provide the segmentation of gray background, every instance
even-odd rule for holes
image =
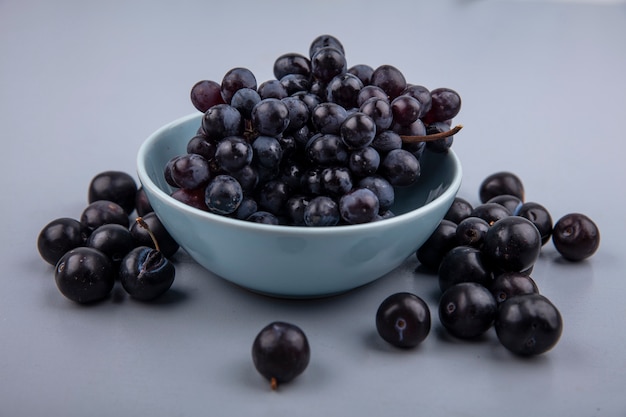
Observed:
[[[0,335],[0,416],[186,416],[219,415],[370,415],[475,416],[510,415],[626,416],[626,345],[624,181],[626,177],[623,122],[626,109],[626,6],[623,2],[451,1],[237,1],[71,1],[1,0],[0,5],[0,120],[3,154],[2,161]],[[181,252],[176,257],[178,275],[171,293],[157,304],[136,303],[116,290],[110,299],[90,307],[77,306],[60,295],[53,281],[53,268],[40,259],[35,246],[37,234],[48,221],[58,217],[78,217],[86,204],[86,187],[94,175],[110,168],[134,173],[136,150],[150,133],[167,122],[195,111],[189,100],[189,88],[200,79],[219,80],[230,67],[245,66],[253,70],[260,82],[272,77],[273,59],[286,52],[306,53],[314,36],[333,33],[345,46],[349,64],[395,64],[413,84],[457,89],[465,101],[457,122],[465,125],[453,146],[464,164],[464,181],[459,195],[476,204],[478,184],[490,173],[506,169],[517,173],[525,183],[528,200],[543,203],[556,219],[569,212],[587,213],[602,230],[602,247],[592,259],[576,265],[562,262],[551,244],[546,245],[533,274],[542,292],[560,308],[565,326],[560,342],[550,353],[527,361],[513,357],[499,345],[492,331],[479,342],[460,342],[445,336],[434,313],[432,332],[419,349],[401,352],[385,345],[375,333],[374,314],[381,300],[394,291],[413,291],[426,299],[435,313],[437,298],[436,278],[416,272],[415,258],[373,284],[338,297],[305,301],[278,300],[249,293],[206,272]],[[288,320],[303,327],[313,348],[310,366],[299,379],[273,393],[251,365],[250,348],[255,334],[271,320]]]

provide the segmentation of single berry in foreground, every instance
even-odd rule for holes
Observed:
[[[254,340],[252,347],[252,358],[255,367],[260,374],[270,381],[272,389],[276,389],[279,384],[289,382],[302,373],[308,366],[310,359],[310,347],[305,333],[296,325],[289,323],[277,321],[269,324],[260,331]]]
[[[440,321],[444,328],[451,334],[456,337],[466,339],[478,337],[486,332],[492,326],[496,316],[497,310],[497,304],[495,299],[489,290],[480,284],[471,282],[464,282],[449,287],[442,295],[439,302],[439,315]]]
[[[430,311],[427,304],[421,298],[414,294],[406,292],[394,293],[388,297],[380,304],[375,317],[376,328],[379,335],[387,342],[394,346],[404,348],[411,348],[415,347],[424,341],[430,332],[431,324],[431,318]]]
[[[48,223],[40,232],[37,239],[37,247],[40,255],[48,264],[55,265],[62,256],[70,250],[84,245],[91,232],[87,227],[77,220],[72,218],[58,218]]]
[[[583,214],[577,213],[571,213],[560,218],[554,226],[552,234],[553,243],[558,252],[566,259],[572,261],[580,261],[591,256],[597,251],[600,241],[600,233],[598,227],[590,218]]]
[[[59,259],[55,269],[55,281],[59,290],[64,296],[73,301],[83,304],[95,302],[104,299],[109,295],[113,288],[115,280],[115,273],[111,262],[107,256],[98,250],[88,247],[80,247],[69,251],[64,256]]]

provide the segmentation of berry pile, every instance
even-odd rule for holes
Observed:
[[[263,223],[305,226],[326,226],[366,223],[394,216],[390,209],[394,201],[394,188],[413,185],[420,177],[420,158],[424,151],[447,152],[461,126],[451,127],[451,122],[461,109],[460,95],[449,88],[428,89],[422,86],[408,83],[401,71],[388,64],[375,68],[362,64],[348,67],[343,45],[334,36],[322,35],[312,41],[308,55],[288,53],[276,58],[273,69],[275,78],[258,84],[254,74],[247,68],[237,67],[227,71],[220,83],[203,79],[191,88],[191,103],[204,114],[196,135],[188,140],[186,154],[173,157],[164,168],[165,180],[173,188],[172,197],[199,209],[239,219]]]
[[[64,296],[78,303],[91,303],[104,299],[111,293],[117,280],[131,297],[145,301],[157,298],[171,288],[175,275],[175,269],[169,259],[180,247],[166,230],[153,211],[142,189],[128,173],[117,171],[106,171],[97,175],[91,180],[88,190],[88,203],[78,219],[68,217],[55,219],[43,227],[37,238],[37,248],[42,259],[56,268],[54,274],[57,287]],[[131,216],[134,212],[139,216],[131,223]]]

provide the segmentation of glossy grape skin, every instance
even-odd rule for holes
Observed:
[[[259,135],[252,143],[253,157],[257,163],[269,168],[276,167],[280,164],[283,154],[282,148],[279,142],[275,137],[269,136],[265,136]]]
[[[324,134],[339,134],[341,126],[345,119],[347,118],[348,114],[345,108],[336,103],[328,102],[322,102],[314,108],[311,114],[311,122],[318,132]]]
[[[114,267],[117,267],[125,256],[135,247],[135,242],[128,228],[117,224],[104,224],[93,231],[86,243],[86,246],[96,249],[105,254],[111,261]]]
[[[320,195],[322,196],[317,196],[311,199],[303,210],[303,218],[305,226],[314,227],[336,226],[340,220],[340,215],[339,208],[336,202],[331,197]]]
[[[422,118],[426,124],[429,124],[437,122],[444,122],[454,118],[459,112],[461,108],[461,96],[455,91],[448,88],[438,88],[431,91],[431,108]]]
[[[449,220],[457,224],[458,224],[466,218],[471,216],[473,210],[473,206],[470,202],[463,198],[456,196],[454,199],[452,204],[444,216],[444,219]]]
[[[207,207],[211,212],[224,215],[232,213],[236,211],[243,198],[243,191],[240,184],[233,176],[222,174],[213,178],[206,188],[205,193],[205,202]]]
[[[91,203],[98,200],[106,200],[114,202],[120,205],[128,215],[135,209],[135,194],[137,190],[137,184],[133,177],[126,172],[118,171],[106,171],[98,174],[91,180],[88,189],[88,202]]]
[[[414,294],[406,292],[401,292],[390,295],[382,301],[377,310],[375,318],[376,328],[378,333],[382,339],[394,346],[401,348],[414,348],[423,342],[429,334],[431,327],[431,316],[429,307],[424,300]]]
[[[190,94],[190,98],[191,102],[196,109],[203,113],[213,106],[219,104],[225,104],[224,100],[221,94],[221,87],[219,83],[211,80],[201,80],[192,86]]]
[[[416,99],[420,102],[420,112],[419,116],[420,118],[427,114],[430,109],[432,104],[432,100],[431,93],[429,89],[423,86],[419,85],[408,85],[406,89],[401,93],[404,95],[408,95]]]
[[[257,199],[258,204],[261,209],[272,213],[273,214],[278,216],[284,213],[286,203],[290,195],[290,188],[283,182],[279,180],[271,180],[264,184],[258,194]]]
[[[277,99],[283,99],[289,95],[286,89],[282,83],[278,80],[267,80],[259,85],[257,91],[261,99],[261,100],[270,98]]]
[[[208,138],[220,140],[224,137],[242,135],[244,125],[243,118],[240,112],[233,107],[227,104],[219,104],[212,107],[205,112],[202,121],[202,127],[203,131]]]
[[[541,236],[542,246],[546,244],[550,239],[552,234],[553,224],[552,218],[548,210],[540,204],[533,202],[526,202],[521,205],[517,211],[517,215],[528,219],[536,226]]]
[[[310,115],[314,108],[322,102],[319,96],[310,92],[297,92],[292,95],[292,97],[298,98],[306,104],[308,108]]]
[[[593,255],[599,247],[600,241],[600,231],[596,224],[586,215],[579,213],[569,213],[562,217],[555,223],[552,234],[552,240],[555,247],[564,259],[575,262],[586,259]]]
[[[372,75],[374,70],[371,66],[364,64],[357,64],[348,68],[347,72],[356,76],[359,78],[364,86],[370,85]]]
[[[296,131],[304,126],[308,123],[310,116],[310,112],[308,107],[304,101],[297,97],[293,96],[289,96],[281,100],[287,108],[289,115],[289,122],[287,127],[284,131],[291,132]]]
[[[347,65],[345,55],[339,50],[331,46],[318,49],[312,57],[311,60],[311,73],[316,79],[322,82],[327,83],[334,78],[334,77],[347,71]]]
[[[475,206],[470,214],[470,217],[475,217],[480,218],[484,220],[491,226],[497,221],[511,216],[512,214],[506,207],[500,204],[494,203],[485,203]]]
[[[479,186],[479,197],[481,202],[484,203],[496,196],[503,195],[511,195],[517,197],[523,202],[525,193],[523,184],[520,178],[516,175],[507,171],[492,173],[484,179]]]
[[[186,150],[188,154],[196,154],[200,155],[210,162],[214,159],[218,141],[209,138],[204,135],[199,134],[194,136],[188,141]]]
[[[236,67],[226,72],[221,83],[221,94],[225,102],[226,103],[230,104],[232,98],[236,91],[242,88],[249,88],[255,90],[257,89],[257,82],[253,73],[247,68]]]
[[[440,299],[438,309],[440,322],[449,333],[458,338],[467,339],[475,338],[483,334],[492,327],[495,319],[498,307],[496,302],[493,296],[489,290],[480,284],[472,282],[464,282],[449,287],[442,295]]]
[[[391,65],[384,64],[376,68],[372,74],[370,84],[381,88],[386,94],[392,100],[401,94],[407,86],[405,77],[400,70]]]
[[[499,204],[503,206],[509,210],[512,215],[517,215],[523,203],[519,197],[511,195],[505,194],[501,194],[503,195],[498,195],[488,200],[486,203],[494,203]]]
[[[154,212],[151,212],[142,217],[143,220],[157,240],[160,250],[166,258],[170,258],[178,251],[179,245],[173,237],[172,237]],[[131,234],[136,242],[136,246],[146,246],[156,248],[153,241],[148,231],[135,222],[131,225],[130,230]]]
[[[86,227],[92,230],[104,224],[111,223],[119,224],[126,227],[129,227],[129,220],[128,215],[120,205],[111,201],[105,200],[98,200],[89,204],[82,212],[80,218],[80,222]]]
[[[518,272],[526,270],[532,267],[538,258],[541,251],[541,237],[537,229],[532,222],[525,218],[517,216],[510,216],[497,221],[491,226],[485,237],[483,248],[484,253],[495,271],[509,272]]]
[[[438,271],[441,262],[443,258],[451,249],[457,245],[456,236],[456,230],[457,226],[454,222],[444,219],[439,224],[423,245],[416,251],[416,256],[419,262],[426,268],[434,272]]]
[[[279,135],[285,131],[289,124],[289,111],[286,105],[280,100],[276,98],[267,98],[262,100],[253,108],[251,118],[253,127],[259,134],[269,136],[275,136]]]
[[[55,282],[60,292],[69,299],[78,303],[84,304],[99,301],[107,297],[111,292],[114,286],[115,278],[115,272],[112,263],[106,255],[96,249],[88,247],[79,247],[71,250],[61,257],[55,267]]]
[[[392,110],[394,121],[401,125],[409,125],[418,119],[421,111],[421,105],[419,101],[413,97],[405,94],[401,94],[392,101],[390,105]]]
[[[483,255],[480,249],[466,246],[456,246],[449,251],[443,258],[439,266],[438,275],[439,288],[443,292],[454,285],[463,282],[474,282],[480,284],[485,287],[490,287],[493,280],[493,274],[486,263],[483,259]]]
[[[341,54],[345,54],[345,50],[343,44],[339,40],[339,39],[332,35],[324,34],[316,37],[311,43],[309,49],[309,57],[313,57],[317,51],[325,47],[332,47],[339,51]]]
[[[305,148],[305,152],[307,157],[310,162],[316,165],[344,165],[349,160],[349,151],[347,147],[343,142],[340,136],[331,134],[319,134],[312,137],[307,144]]]
[[[170,173],[172,180],[179,188],[188,189],[194,189],[206,186],[211,177],[211,171],[209,163],[204,157],[198,154],[186,154],[178,157],[170,167]]]
[[[400,135],[409,136],[423,136],[427,134],[426,127],[421,119],[416,119],[413,123],[406,125],[402,125],[396,122],[392,123],[390,129],[394,131]]]
[[[217,145],[215,156],[215,160],[221,169],[230,173],[237,171],[241,169],[252,162],[254,151],[251,145],[241,136],[228,136],[220,141]]]
[[[457,244],[474,247],[479,249],[483,246],[486,235],[489,230],[490,226],[484,219],[469,216],[458,223],[456,230],[456,236]]]
[[[292,224],[296,226],[305,226],[304,215],[305,208],[309,205],[310,198],[304,195],[292,195],[287,201],[285,210],[286,214],[289,218]]]
[[[420,163],[414,155],[403,149],[398,149],[388,152],[382,160],[380,166],[380,173],[394,186],[408,186],[414,183],[419,178],[421,171]]]
[[[426,142],[426,147],[431,151],[437,153],[446,153],[452,147],[454,140],[454,135]],[[445,122],[436,122],[428,125],[426,129],[426,134],[429,135],[444,133],[450,131],[450,124]]]
[[[124,289],[132,298],[143,301],[148,301],[153,300],[160,296],[170,289],[175,279],[175,267],[161,252],[149,247],[141,246],[133,249],[123,258],[118,273],[120,281]]]
[[[279,220],[276,215],[266,211],[258,210],[250,215],[250,216],[246,218],[246,221],[263,224],[274,225],[279,225]]]
[[[351,152],[348,162],[348,166],[355,177],[365,177],[376,173],[380,164],[380,154],[371,146],[360,148]]]
[[[370,145],[375,149],[382,155],[383,155],[395,149],[402,149],[403,145],[402,138],[397,133],[390,130],[385,130],[378,133]]]
[[[551,350],[558,342],[561,336],[563,328],[563,322],[561,314],[554,304],[544,296],[539,294],[528,294],[512,297],[500,304],[494,326],[498,339],[505,348],[517,355],[525,357],[539,355]]]
[[[357,76],[346,72],[333,77],[328,84],[326,97],[327,101],[336,103],[347,109],[358,107],[357,100],[359,91],[363,88],[363,84]]]
[[[373,119],[364,113],[356,112],[347,117],[341,125],[340,129],[340,133],[343,143],[350,149],[360,149],[370,145],[376,134],[376,125]]]
[[[139,216],[143,216],[153,211],[152,205],[148,199],[143,186],[140,186],[136,192],[135,201],[136,212]]]
[[[372,118],[376,126],[376,132],[378,133],[387,131],[390,128],[394,118],[393,112],[390,104],[387,100],[376,97],[372,97],[361,104],[359,108],[360,112],[365,114]]]
[[[357,224],[368,223],[374,221],[379,212],[379,202],[375,193],[369,189],[365,188],[356,188],[340,197],[339,203],[339,209],[341,218],[349,224]]]
[[[198,188],[196,189],[178,189],[172,192],[171,197],[185,204],[190,206],[204,211],[208,211],[205,201],[205,188]]]
[[[237,90],[233,96],[230,105],[239,111],[240,114],[246,119],[250,119],[253,107],[261,101],[261,97],[257,91],[253,89],[249,88],[242,88]]]
[[[308,77],[311,75],[311,64],[310,59],[298,53],[287,53],[278,57],[275,61],[273,67],[273,73],[276,79],[280,80],[280,79],[289,74],[297,74],[304,75]]]
[[[328,167],[322,170],[321,175],[321,184],[323,192],[328,195],[338,197],[350,191],[353,186],[353,180],[352,175],[347,167],[340,167],[335,166],[331,167]]]
[[[280,84],[282,85],[289,96],[291,96],[296,93],[301,92],[305,93],[308,92],[311,86],[311,82],[310,77],[304,75],[296,74],[287,74],[279,80]]]
[[[242,220],[246,220],[249,216],[258,211],[258,205],[256,201],[252,198],[244,194],[244,197],[239,205],[237,209],[233,214],[235,218]]]
[[[497,302],[499,304],[515,296],[529,294],[538,294],[539,292],[538,286],[532,278],[524,273],[516,272],[506,272],[496,276],[492,284],[489,288]]]
[[[77,220],[72,218],[58,218],[45,225],[40,232],[37,239],[37,249],[42,259],[49,264],[55,265],[62,256],[69,251],[78,247],[84,246],[91,232],[86,226]]]
[[[296,325],[284,322],[272,322],[266,326],[257,334],[252,345],[252,357],[255,368],[261,375],[271,382],[272,388],[276,388],[277,384],[288,383],[304,372],[309,363],[311,354],[309,342],[304,332]]]
[[[358,183],[358,187],[370,189],[376,196],[379,202],[379,212],[384,212],[390,209],[395,200],[395,190],[391,184],[385,179],[379,175],[373,175],[361,179]]]

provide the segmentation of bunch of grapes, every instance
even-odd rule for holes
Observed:
[[[191,102],[204,115],[195,136],[188,138],[187,154],[174,156],[164,167],[166,182],[173,187],[172,197],[201,210],[254,222],[303,226],[326,226],[366,223],[391,217],[396,187],[413,185],[420,177],[420,160],[424,151],[447,152],[459,127],[452,128],[452,120],[462,107],[459,94],[448,88],[428,89],[420,85],[409,84],[400,70],[388,64],[375,68],[362,64],[348,67],[344,48],[338,38],[323,34],[312,41],[308,56],[297,53],[288,53],[276,58],[273,69],[275,78],[258,84],[255,75],[247,68],[237,67],[227,71],[220,83],[203,79],[191,88]]]

